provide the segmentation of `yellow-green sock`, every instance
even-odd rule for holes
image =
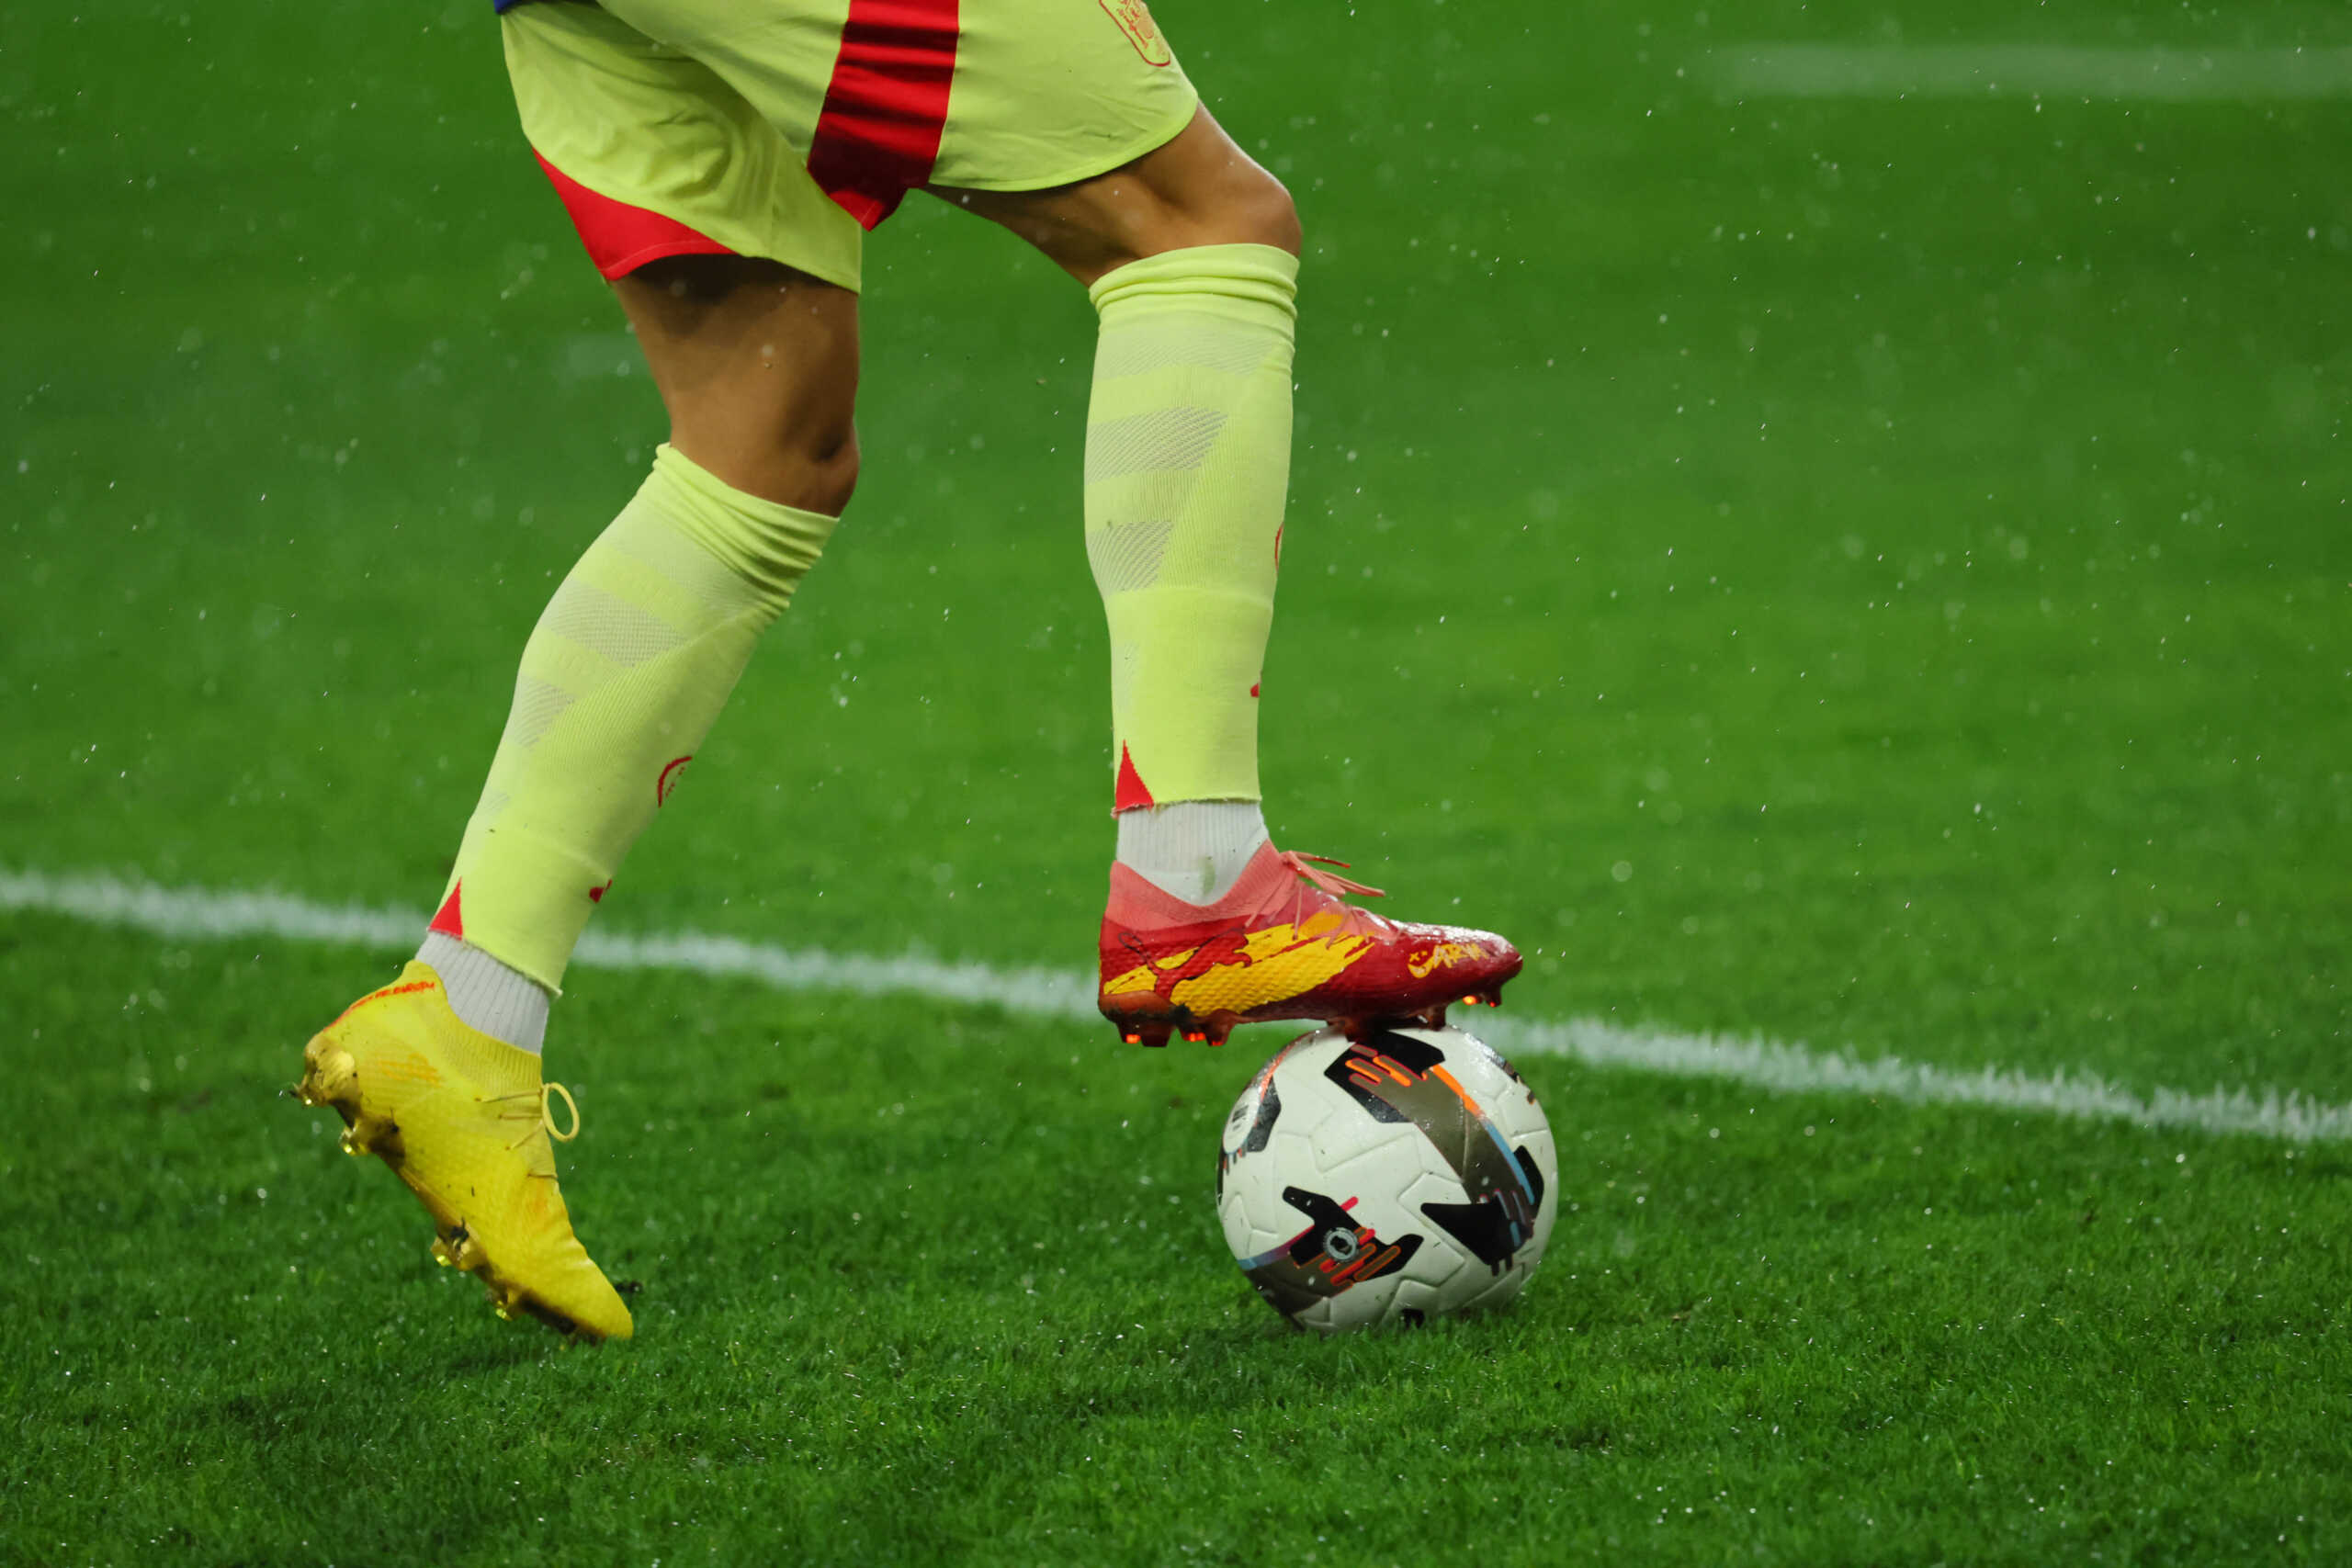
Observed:
[[[1181,801],[1258,799],[1257,709],[1276,576],[1290,456],[1296,258],[1274,247],[1238,244],[1186,248],[1149,257],[1107,273],[1090,290],[1101,321],[1086,446],[1085,538],[1109,623],[1113,671],[1114,810]]]
[[[737,491],[664,445],[644,486],[580,560],[548,605],[525,649],[512,711],[432,929],[481,949],[550,990],[558,989],[573,946],[631,845],[672,791],[734,687],[761,634],[786,607],[838,521]]]

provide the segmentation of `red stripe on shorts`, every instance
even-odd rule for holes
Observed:
[[[839,52],[812,141],[807,166],[821,189],[869,231],[894,211],[906,191],[928,183],[937,155],[950,96],[959,31],[958,0],[851,0]]]
[[[605,278],[617,278],[651,261],[680,254],[732,254],[730,248],[674,220],[594,192],[563,174],[534,151],[535,157],[559,194],[594,265]]]

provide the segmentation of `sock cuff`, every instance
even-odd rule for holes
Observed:
[[[778,612],[788,604],[799,581],[817,561],[840,519],[771,502],[733,488],[665,442],[657,450],[652,470],[639,492],[639,500],[652,504],[661,515],[743,581],[764,604]]]
[[[1261,810],[1256,801],[1195,800],[1132,809],[1117,817],[1117,861],[1168,894],[1194,904],[1212,903],[1226,896],[1269,839]]]
[[[511,968],[486,952],[437,931],[429,931],[417,954],[417,961],[432,967],[440,977],[452,1010],[470,1028],[535,1055],[542,1054],[551,993],[518,971]]]
[[[1254,321],[1278,318],[1286,330],[1295,320],[1299,258],[1277,247],[1250,243],[1183,247],[1136,260],[1103,275],[1089,289],[1090,299],[1106,321],[1114,310],[1130,312],[1171,305],[1197,309],[1214,300],[1226,312]]]

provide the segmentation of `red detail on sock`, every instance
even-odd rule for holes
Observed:
[[[461,904],[462,883],[453,885],[444,903],[429,924],[428,930],[462,940],[464,935]]]
[[[555,187],[596,268],[606,279],[620,277],[654,260],[681,254],[732,254],[730,248],[679,221],[597,193],[571,179],[535,152],[534,156]]]
[[[1253,682],[1249,694],[1255,699],[1261,696],[1261,682]]]
[[[1273,543],[1273,551],[1275,562],[1278,568],[1281,560],[1284,529],[1287,523],[1278,523]]]
[[[1114,814],[1136,808],[1154,807],[1156,801],[1135,767],[1126,747],[1123,745],[1114,794]]]
[[[657,808],[665,804],[670,793],[674,789],[685,767],[692,760],[692,754],[673,759],[661,771],[656,784]]]
[[[602,898],[614,884],[609,878],[605,885],[591,889],[588,896],[592,904],[600,903]]]
[[[850,0],[837,57],[807,160],[808,170],[826,194],[869,231],[894,211],[906,191],[929,183],[948,110],[959,32],[958,0]]]

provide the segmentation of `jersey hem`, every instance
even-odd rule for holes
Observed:
[[[537,162],[556,184],[557,195],[599,275],[613,281],[659,259],[689,254],[730,254],[771,261],[855,294],[862,293],[862,265],[842,271],[814,264],[808,256],[776,254],[786,247],[763,243],[738,231],[740,226],[697,214],[692,220],[671,209],[658,198],[637,197],[597,189],[558,169],[528,137],[525,138]],[[658,217],[687,231],[636,246],[610,263],[601,260],[563,193],[562,181],[569,181],[594,197]],[[710,231],[722,228],[731,231],[720,235]]]
[[[1193,121],[1201,105],[1196,92],[1179,116],[1109,153],[1093,158],[1080,164],[1043,176],[1026,176],[1016,179],[974,179],[936,183],[926,189],[964,189],[1008,193],[1033,192],[1073,184],[1110,172],[1168,144]]]

